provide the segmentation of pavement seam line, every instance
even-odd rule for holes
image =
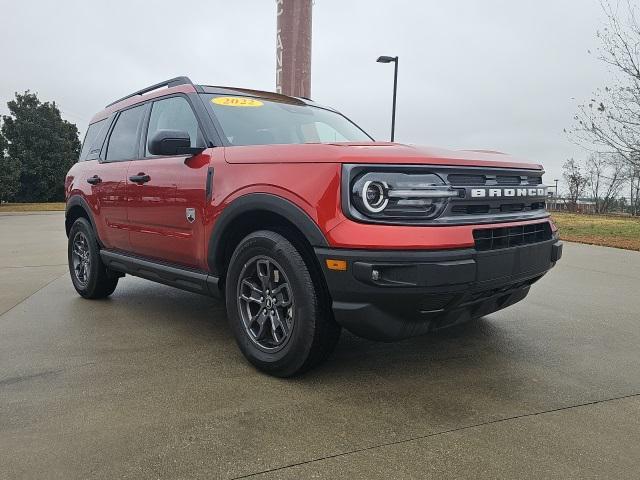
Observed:
[[[54,267],[63,266],[67,266],[67,262],[62,264],[54,264],[32,265],[18,265],[0,266],[0,270],[7,269],[12,269],[33,268]]]
[[[640,397],[640,393],[635,393],[626,395],[599,400],[542,411],[512,416],[446,430],[418,436],[406,439],[374,445],[307,460],[244,475],[233,477],[229,480],[237,480],[275,472],[295,467],[323,461],[390,446],[398,445],[437,436],[499,423],[530,417],[595,405],[612,401],[621,400],[629,398]]]
[[[0,217],[14,217],[35,216],[52,215],[59,214],[64,212],[64,210],[52,210],[48,211],[39,211],[30,212],[26,211],[22,212],[11,212],[7,211],[3,212],[0,212]]]
[[[14,309],[26,301],[30,298],[35,295],[55,281],[59,279],[65,275],[67,273],[62,273],[50,281],[48,282],[37,290],[21,300],[11,307],[3,312],[0,313],[0,318]]]

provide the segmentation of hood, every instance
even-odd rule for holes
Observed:
[[[503,153],[483,150],[452,150],[387,142],[369,142],[363,143],[301,144],[235,146],[225,148],[225,157],[228,163],[338,163],[361,164],[417,164],[509,168],[532,169],[542,169],[542,165],[524,162]]]

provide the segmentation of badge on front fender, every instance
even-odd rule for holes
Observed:
[[[189,223],[193,223],[195,221],[196,215],[195,208],[186,208],[186,218]]]

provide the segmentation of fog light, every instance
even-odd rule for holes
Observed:
[[[373,269],[371,273],[371,277],[373,281],[378,281],[380,278],[380,273],[378,270],[374,269]]]

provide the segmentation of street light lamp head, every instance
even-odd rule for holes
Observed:
[[[393,57],[391,56],[379,56],[377,60],[378,63],[394,63],[394,74],[393,97],[392,115],[391,134],[391,141],[393,142],[395,138],[395,123],[396,101],[397,88],[398,66],[398,56]]]

